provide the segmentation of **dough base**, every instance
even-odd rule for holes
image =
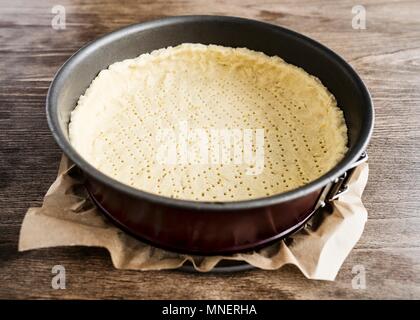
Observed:
[[[176,47],[170,47],[112,64],[108,69],[101,71],[81,98],[71,115],[69,130],[71,143],[84,158],[99,170],[113,178],[140,190],[178,199],[203,201],[238,201],[270,196],[300,187],[321,176],[334,167],[344,156],[347,150],[347,129],[342,111],[338,108],[334,97],[318,80],[300,68],[285,62],[281,59],[243,48],[231,48],[213,45],[183,44]],[[224,129],[245,131],[252,130],[254,139],[254,152],[256,152],[256,129],[263,130],[264,155],[263,164],[257,174],[248,174],[254,165],[250,162],[225,163],[234,156],[228,155],[223,164],[210,157],[207,163],[192,164],[180,161],[183,155],[180,150],[180,138],[167,138],[161,132],[179,132],[183,124],[187,124],[189,130],[201,129],[210,136],[210,132],[220,132]],[[157,156],[165,142],[177,149],[177,164],[159,162]],[[188,138],[192,149],[197,148]]]

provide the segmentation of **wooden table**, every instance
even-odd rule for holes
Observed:
[[[0,0],[0,298],[215,298],[219,299],[242,298],[266,299],[303,298],[420,298],[420,156],[420,1],[362,1],[367,13],[366,29],[356,30],[352,28],[352,7],[360,2],[346,1],[267,1],[251,0],[219,1],[204,0],[164,1],[126,1],[124,5],[112,0],[82,1],[12,1]],[[58,68],[69,56],[85,43],[121,26],[164,16],[202,13],[243,16],[269,22],[291,28],[323,43],[344,57],[360,74],[371,91],[376,108],[376,122],[374,135],[369,148],[370,164],[370,179],[363,199],[370,215],[363,236],[344,264],[335,282],[310,281],[306,279],[292,266],[276,271],[252,271],[230,274],[191,274],[173,271],[140,272],[114,270],[106,250],[87,248],[59,248],[18,253],[17,245],[20,226],[28,206],[40,206],[44,194],[55,177],[61,153],[54,141],[47,126],[44,108],[45,98],[50,81]],[[52,290],[51,285],[51,267],[57,264],[66,266],[67,290]],[[50,26],[53,18],[52,7],[59,2],[66,9],[66,30],[55,30]],[[351,289],[352,271],[354,265],[363,265],[366,270],[366,289]]]

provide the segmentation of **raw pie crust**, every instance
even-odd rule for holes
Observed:
[[[114,179],[144,191],[178,199],[205,201],[236,201],[269,196],[297,188],[323,175],[337,164],[347,151],[347,129],[342,111],[338,108],[334,97],[318,80],[300,68],[285,62],[280,57],[270,57],[262,53],[243,48],[231,48],[213,45],[183,44],[176,47],[171,47],[112,64],[107,70],[102,70],[79,100],[77,106],[72,113],[69,128],[70,141],[79,153],[96,168]],[[156,154],[163,141],[157,141],[157,133],[169,128],[176,132],[181,123],[187,123],[189,129],[203,128],[207,133],[214,129],[253,129],[255,146],[255,129],[264,129],[264,165],[258,174],[247,174],[251,163],[225,163],[218,161],[197,164],[181,162],[168,164],[157,160]],[[170,141],[178,149],[178,140]]]

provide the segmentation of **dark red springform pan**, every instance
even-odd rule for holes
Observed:
[[[227,254],[254,249],[291,234],[301,228],[319,207],[338,197],[346,188],[346,182],[355,166],[366,159],[365,151],[373,130],[374,112],[369,92],[358,75],[343,59],[326,47],[300,34],[281,27],[257,21],[233,17],[211,16],[180,16],[132,25],[106,35],[86,45],[73,55],[59,70],[51,84],[46,101],[48,123],[55,139],[65,154],[85,173],[87,190],[97,206],[120,227],[139,239],[159,247],[178,252],[202,255]],[[337,99],[338,105],[343,111],[348,128],[349,141],[347,154],[332,170],[318,179],[298,189],[272,196],[253,200],[233,202],[201,202],[172,199],[138,190],[117,181],[101,173],[82,158],[69,143],[68,126],[70,112],[75,108],[77,101],[100,71],[113,63],[164,47],[187,43],[215,44],[232,47],[244,47],[271,55],[276,55],[318,77]]]

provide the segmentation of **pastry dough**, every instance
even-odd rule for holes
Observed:
[[[270,57],[262,53],[243,48],[231,48],[213,45],[183,44],[175,47],[170,47],[112,64],[108,69],[102,70],[79,100],[77,106],[71,114],[69,133],[71,143],[84,158],[102,172],[117,180],[141,190],[173,198],[202,201],[234,201],[265,197],[297,188],[323,175],[337,164],[347,152],[347,129],[342,111],[338,107],[333,96],[320,81],[300,68],[285,62],[279,57]],[[179,136],[161,134],[178,132],[184,125],[190,130],[200,129],[207,134],[228,130],[243,133],[247,129],[253,132],[254,157],[257,151],[257,128],[263,131],[263,166],[253,174],[248,172],[254,165],[249,162],[235,162],[230,153],[224,162],[216,159],[198,163],[180,161],[180,144],[185,147]],[[157,156],[165,143],[178,153],[175,162],[162,163]],[[189,134],[185,141],[194,150],[192,139]]]

